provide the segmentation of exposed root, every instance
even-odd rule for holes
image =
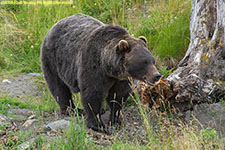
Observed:
[[[138,88],[138,92],[141,98],[141,100],[145,105],[155,109],[164,108],[162,109],[172,108],[173,112],[177,113],[176,112],[176,110],[171,104],[173,103],[174,99],[177,94],[177,85],[169,82],[167,79],[163,78],[164,79],[161,79],[157,82],[156,82],[154,86],[150,86],[145,83],[141,82],[139,84]]]

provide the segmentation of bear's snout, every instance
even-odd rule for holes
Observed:
[[[158,80],[162,77],[161,76],[160,74],[154,74],[154,79],[153,77],[154,82],[160,81]]]
[[[149,65],[148,69],[147,67],[148,72],[143,76],[144,82],[145,82],[150,85],[153,86],[154,86],[155,82],[159,81],[161,77],[161,75],[156,68],[155,65],[151,64],[152,65]]]

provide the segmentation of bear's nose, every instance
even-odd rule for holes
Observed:
[[[159,74],[155,74],[154,77],[154,81],[157,82],[161,77],[161,75]]]

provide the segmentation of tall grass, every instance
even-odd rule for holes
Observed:
[[[83,13],[94,17],[107,24],[118,24],[124,27],[133,35],[137,37],[143,34],[148,40],[148,47],[153,53],[155,55],[159,56],[162,61],[168,57],[172,57],[179,60],[184,54],[187,48],[189,41],[189,20],[191,3],[190,0],[148,0],[98,0],[94,1],[90,0],[86,0],[82,1],[74,0],[72,5],[4,5],[0,6],[0,69],[5,71],[34,72],[41,72],[40,65],[40,47],[43,39],[49,29],[62,18],[78,13]]]
[[[59,20],[67,16],[77,13],[76,11],[70,11],[72,7],[67,5],[57,6],[51,5],[53,6],[46,6],[42,5],[38,6],[23,5],[19,6],[14,6],[8,5],[10,6],[2,6],[1,11],[2,17],[1,22],[1,27],[0,29],[2,34],[0,44],[1,56],[3,56],[2,61],[0,61],[2,68],[8,70],[13,70],[17,69],[22,72],[40,72],[40,47],[43,39],[45,35],[50,28],[54,24]]]
[[[220,138],[216,130],[212,129],[200,129],[197,126],[184,124],[183,122],[178,120],[174,121],[169,118],[162,113],[157,111],[151,111],[143,105],[135,93],[133,99],[136,103],[140,113],[143,120],[144,129],[147,134],[147,140],[146,144],[141,144],[139,140],[134,141],[124,140],[117,139],[116,137],[120,137],[116,134],[114,137],[113,144],[109,144],[105,146],[95,144],[95,141],[92,139],[87,137],[86,132],[84,121],[83,119],[78,120],[71,115],[71,126],[62,134],[60,133],[58,137],[51,140],[51,138],[47,138],[47,139],[33,145],[37,146],[33,148],[46,149],[64,149],[62,150],[72,149],[76,150],[81,149],[105,149],[116,150],[120,149],[127,150],[134,150],[138,149],[143,150],[180,150],[221,150],[225,148],[225,138]],[[150,114],[157,117],[157,130],[153,128],[152,121],[151,123],[149,118]],[[124,133],[123,137],[127,137],[130,136]]]

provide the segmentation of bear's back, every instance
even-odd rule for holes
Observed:
[[[77,14],[63,19],[58,22],[50,29],[45,38],[45,41],[49,48],[49,49],[62,48],[62,49],[66,46],[68,49],[68,46],[73,45],[77,45],[77,42],[81,43],[81,41],[86,41],[92,32],[96,29],[101,26],[104,26],[104,24],[98,20],[92,17],[82,14]]]

